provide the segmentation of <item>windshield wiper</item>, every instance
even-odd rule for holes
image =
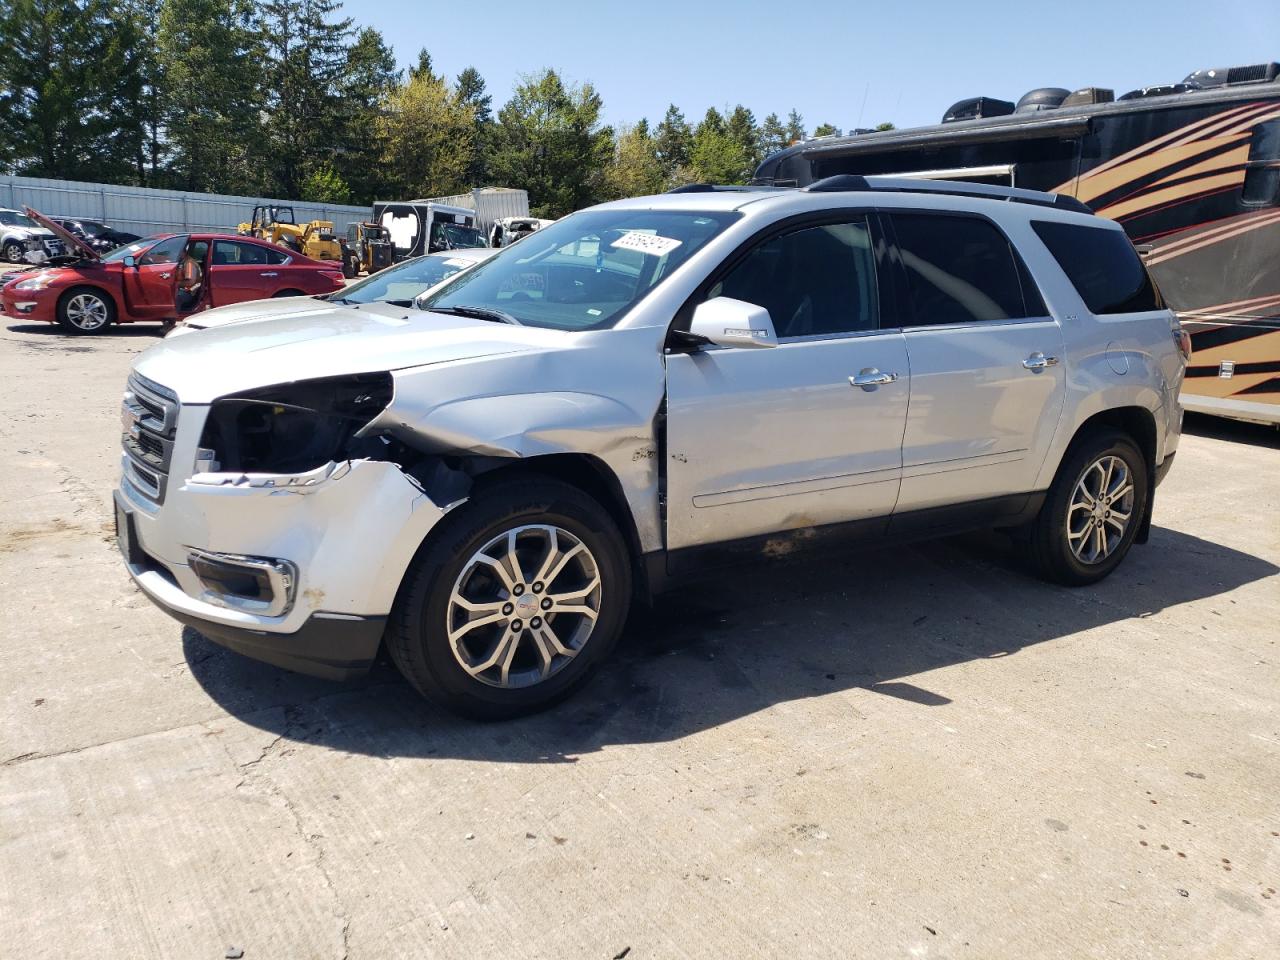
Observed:
[[[404,308],[416,307],[416,301],[412,299],[389,299],[381,302],[383,302],[393,306]]]
[[[519,320],[513,316],[502,311],[486,307],[467,305],[444,307],[426,307],[429,311],[464,317],[487,320],[515,325],[521,325]]]

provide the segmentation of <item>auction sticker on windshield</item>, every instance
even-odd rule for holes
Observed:
[[[666,255],[681,245],[682,241],[653,234],[630,231],[610,244],[614,248],[631,250],[659,257]]]

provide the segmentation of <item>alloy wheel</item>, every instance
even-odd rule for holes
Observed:
[[[543,682],[566,667],[581,651],[592,635],[601,610],[602,584],[598,563],[588,547],[577,537],[561,527],[545,524],[519,525],[495,537],[472,555],[458,576],[449,599],[446,628],[450,647],[459,665],[476,680],[498,688],[526,687]]]
[[[68,301],[66,307],[66,317],[68,322],[77,329],[84,331],[93,331],[101,328],[107,323],[109,318],[107,306],[100,298],[92,294],[78,294]]]
[[[24,252],[22,246],[17,243],[9,243],[4,245],[3,250],[3,254],[4,258],[7,262],[16,264],[24,262]]]
[[[1105,455],[1096,460],[1083,471],[1074,488],[1067,515],[1067,537],[1073,556],[1082,563],[1089,565],[1101,563],[1113,554],[1122,542],[1131,521],[1135,499],[1135,488],[1128,464],[1117,455]]]

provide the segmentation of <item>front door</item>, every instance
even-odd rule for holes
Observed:
[[[897,513],[1033,492],[1064,404],[1063,334],[1058,322],[1050,315],[1028,270],[1002,232],[986,218],[950,214],[894,213],[891,219],[906,289],[897,323],[902,325],[911,372],[911,395],[903,441],[903,478]]]
[[[910,385],[903,333],[879,329],[880,297],[871,231],[866,217],[846,215],[839,221],[791,227],[761,241],[707,290],[704,300],[723,295],[768,308],[780,344],[773,348],[708,347],[690,354],[672,354],[667,359],[667,547],[673,550],[855,520],[887,517],[893,510],[900,482],[901,442]]]
[[[138,320],[167,319],[175,315],[175,297],[178,281],[178,263],[187,245],[188,236],[182,235],[158,241],[139,258],[135,266],[124,268],[123,281],[131,315]]]

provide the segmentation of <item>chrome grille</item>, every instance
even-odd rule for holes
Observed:
[[[176,395],[168,389],[135,373],[129,379],[122,406],[122,443],[126,456],[126,476],[142,494],[157,503],[163,503],[171,461],[179,407]]]

